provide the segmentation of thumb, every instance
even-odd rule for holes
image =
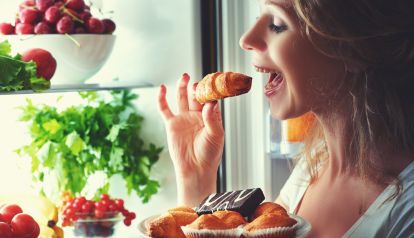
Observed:
[[[211,136],[222,136],[224,131],[222,123],[221,113],[219,109],[217,101],[213,102],[209,102],[205,104],[202,110],[202,116],[207,133]]]

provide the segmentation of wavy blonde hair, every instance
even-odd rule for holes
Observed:
[[[414,155],[414,0],[400,0],[396,1],[382,0],[293,0],[293,6],[300,20],[303,32],[320,51],[333,58],[338,59],[345,65],[347,90],[351,99],[349,103],[352,112],[346,120],[345,130],[349,132],[351,140],[349,144],[347,167],[356,170],[360,176],[381,184],[389,184],[397,178],[398,174],[393,173],[386,165],[391,156],[381,156],[391,148],[391,152],[404,152]],[[316,175],[316,164],[328,157],[327,149],[324,145],[324,138],[319,125],[316,122],[307,139],[304,153],[310,164],[310,171],[313,179]],[[387,144],[387,148],[382,147]]]

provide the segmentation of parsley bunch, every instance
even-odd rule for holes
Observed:
[[[152,144],[146,146],[140,135],[143,119],[132,105],[132,101],[137,98],[137,95],[125,90],[111,92],[109,100],[105,100],[104,96],[95,92],[89,92],[79,93],[87,104],[70,107],[60,112],[54,107],[46,105],[34,105],[31,100],[27,98],[27,105],[21,107],[23,113],[20,121],[29,122],[32,140],[31,144],[24,146],[17,152],[21,155],[27,155],[31,156],[33,180],[39,184],[43,183],[45,174],[53,170],[59,171],[59,192],[68,191],[73,195],[78,196],[86,185],[88,177],[97,172],[104,172],[108,178],[114,175],[121,175],[125,181],[127,190],[129,194],[134,190],[144,203],[149,201],[150,197],[157,192],[159,185],[157,181],[150,179],[150,171],[163,149]],[[109,190],[109,180],[94,196],[98,197]]]
[[[25,62],[21,60],[21,55],[11,56],[11,45],[6,41],[0,43],[0,91],[12,91],[25,90],[42,91],[50,88],[50,81],[37,77],[36,73],[37,69],[36,63],[32,61],[30,62]]]

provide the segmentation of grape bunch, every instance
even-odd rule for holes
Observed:
[[[116,28],[116,24],[110,19],[100,19],[91,15],[90,6],[87,5],[84,0],[24,0],[24,2],[20,4],[18,13],[16,17],[14,25],[10,23],[0,23],[0,34],[8,35],[13,34],[89,34],[112,34]]]
[[[121,199],[112,199],[106,194],[102,194],[99,201],[88,200],[84,197],[80,197],[69,200],[64,206],[62,218],[63,220],[62,226],[71,226],[75,222],[79,220],[92,219],[107,219],[115,217],[121,214],[124,218],[123,221],[126,226],[130,226],[132,222],[136,217],[136,214],[127,210],[124,206],[124,201]]]

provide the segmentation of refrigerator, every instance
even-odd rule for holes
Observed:
[[[254,1],[226,0],[157,0],[153,1],[137,0],[94,0],[89,2],[99,9],[99,12],[114,20],[117,25],[115,46],[110,57],[100,71],[85,83],[89,84],[112,83],[115,78],[118,85],[147,85],[131,89],[140,96],[134,104],[143,116],[142,136],[146,140],[164,147],[159,160],[151,170],[151,177],[160,182],[160,188],[157,194],[152,197],[148,203],[144,203],[134,195],[129,195],[117,184],[122,184],[122,180],[115,178],[111,182],[115,185],[111,191],[111,195],[125,198],[126,205],[138,215],[130,228],[123,228],[123,237],[136,237],[136,227],[142,219],[164,212],[176,204],[176,188],[174,171],[168,152],[164,125],[156,105],[159,84],[166,84],[168,91],[167,97],[173,110],[175,110],[175,83],[184,72],[190,74],[192,80],[198,81],[206,74],[218,71],[234,71],[253,76],[252,89],[248,94],[220,101],[225,131],[225,146],[222,162],[218,171],[217,192],[259,187],[263,189],[267,201],[274,201],[291,171],[291,158],[280,153],[280,139],[281,121],[271,120],[266,100],[262,92],[266,79],[254,71],[249,54],[239,47],[239,38],[254,22],[259,12],[258,4]],[[76,99],[78,88],[74,86],[70,92],[53,92],[37,94],[24,94],[0,95],[1,134],[0,139],[0,194],[19,194],[36,193],[31,186],[31,177],[26,164],[15,154],[15,149],[30,141],[27,125],[18,121],[21,112],[16,108],[25,103],[26,96],[37,103],[47,103],[61,108],[77,103]],[[0,21],[7,21],[13,18],[19,3],[14,0],[1,0]],[[66,98],[63,102],[55,102],[59,97]]]

